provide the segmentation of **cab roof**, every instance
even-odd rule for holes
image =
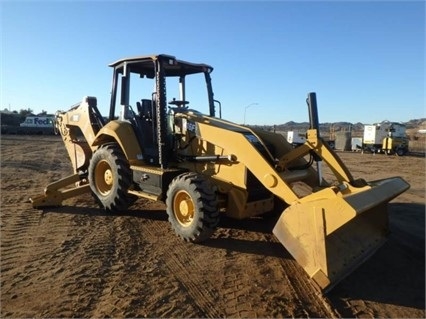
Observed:
[[[130,67],[130,72],[135,73],[149,77],[154,77],[155,73],[155,61],[161,61],[167,77],[168,76],[179,76],[198,73],[202,73],[206,72],[209,73],[213,71],[213,67],[209,65],[201,63],[194,63],[176,59],[176,57],[165,54],[158,54],[156,55],[147,55],[124,58],[109,64],[109,66],[114,68],[119,71],[123,72],[124,66]]]

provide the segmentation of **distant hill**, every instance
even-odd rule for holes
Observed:
[[[364,124],[360,123],[340,122],[331,123],[325,122],[327,123],[320,123],[320,132],[328,132],[335,131],[333,132],[342,131],[363,131],[364,127]],[[299,123],[291,121],[286,123],[277,125],[255,125],[251,127],[255,127],[270,131],[286,132],[289,131],[306,131],[309,127],[309,122],[303,122]]]
[[[266,130],[287,131],[299,131],[306,130],[310,127],[308,122],[298,122],[290,121],[283,124],[275,125],[251,125],[254,127],[262,128]],[[323,130],[330,131],[331,128],[335,131],[350,131],[348,130],[357,131],[362,131],[364,128],[364,124],[360,122],[355,123],[347,122],[334,122],[332,123],[328,122],[320,123],[320,130],[323,131]],[[407,129],[411,129],[421,127],[426,127],[426,118],[422,118],[418,119],[413,119],[407,122],[401,122],[406,125]],[[367,124],[372,124],[371,122]]]
[[[364,129],[364,124],[359,122],[355,123],[345,122],[337,122],[331,123],[327,122],[325,123],[320,123],[320,131],[324,137],[340,131],[352,131],[352,136],[361,136]],[[249,125],[249,126],[269,131],[283,132],[294,131],[306,131],[309,127],[309,122],[299,122],[290,121],[283,124],[275,125]],[[25,116],[20,115],[16,112],[0,111],[0,121],[1,125],[6,125],[17,126],[25,120]],[[403,122],[406,126],[407,130],[407,134],[412,135],[416,134],[419,129],[426,129],[426,118],[422,118],[418,119],[413,119],[407,122]],[[51,114],[43,114],[44,116],[54,116]],[[34,117],[34,114],[28,114],[28,116],[33,115]],[[41,114],[36,114],[41,116]]]
[[[408,129],[426,129],[426,118],[423,118],[419,119],[413,119],[403,124],[405,124],[407,128]]]
[[[364,129],[364,124],[359,122],[355,123],[345,122],[337,122],[331,123],[328,122],[324,123],[320,123],[320,130],[321,134],[325,137],[332,135],[337,132],[344,131],[351,131],[353,136],[362,136]],[[275,125],[254,125],[250,127],[259,128],[265,130],[285,133],[289,131],[306,131],[309,127],[309,122],[302,122],[298,123],[293,121],[288,122],[283,124]],[[407,122],[401,122],[406,125],[407,130],[407,134],[412,135],[416,134],[419,129],[426,129],[426,118],[422,118],[418,119],[413,119]]]

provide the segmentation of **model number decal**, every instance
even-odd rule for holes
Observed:
[[[78,122],[80,117],[80,114],[74,114],[73,116],[72,114],[71,121],[74,122]]]
[[[188,120],[187,125],[187,130],[191,132],[194,132],[195,134],[196,128],[196,124],[193,122],[189,122]]]

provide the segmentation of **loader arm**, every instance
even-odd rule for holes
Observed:
[[[282,157],[277,163],[275,167],[253,146],[253,142],[264,144],[261,138],[251,129],[221,120],[216,118],[204,117],[205,120],[200,120],[198,117],[189,115],[189,120],[197,121],[197,133],[200,139],[207,141],[224,149],[234,156],[236,161],[243,163],[271,193],[290,205],[300,200],[299,196],[293,190],[290,184],[295,181],[307,178],[309,173],[308,170],[302,171],[291,171],[286,168],[291,163],[302,158],[310,152],[314,152],[328,164],[336,175],[339,181],[345,184],[341,188],[333,187],[331,193],[328,191],[323,191],[326,197],[333,196],[333,197],[350,193],[354,193],[371,188],[365,184],[358,188],[351,185],[354,179],[347,168],[333,151],[316,136],[315,130],[311,130],[307,141],[303,146],[293,149]],[[303,197],[306,202],[309,198]],[[229,128],[232,124],[232,130]]]
[[[258,142],[263,143],[261,139],[253,131],[246,127],[240,126],[226,121],[211,117],[199,117],[195,115],[188,114],[188,121],[194,121],[197,125],[197,135],[200,139],[208,142],[220,147],[230,154],[235,156],[235,161],[243,163],[269,191],[289,204],[299,199],[298,196],[284,180],[274,168],[257,149],[253,146],[252,142]]]

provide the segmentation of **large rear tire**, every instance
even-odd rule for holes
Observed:
[[[90,187],[99,205],[104,209],[110,212],[118,212],[126,210],[133,202],[128,194],[128,190],[132,183],[132,173],[130,169],[129,164],[124,154],[118,145],[112,144],[108,144],[99,148],[93,155],[89,165],[89,181]]]
[[[175,233],[187,242],[201,242],[209,238],[216,228],[219,222],[219,215],[217,195],[214,185],[208,179],[202,175],[194,173],[185,173],[176,177],[171,183],[167,192],[167,197],[166,201],[168,218]]]

